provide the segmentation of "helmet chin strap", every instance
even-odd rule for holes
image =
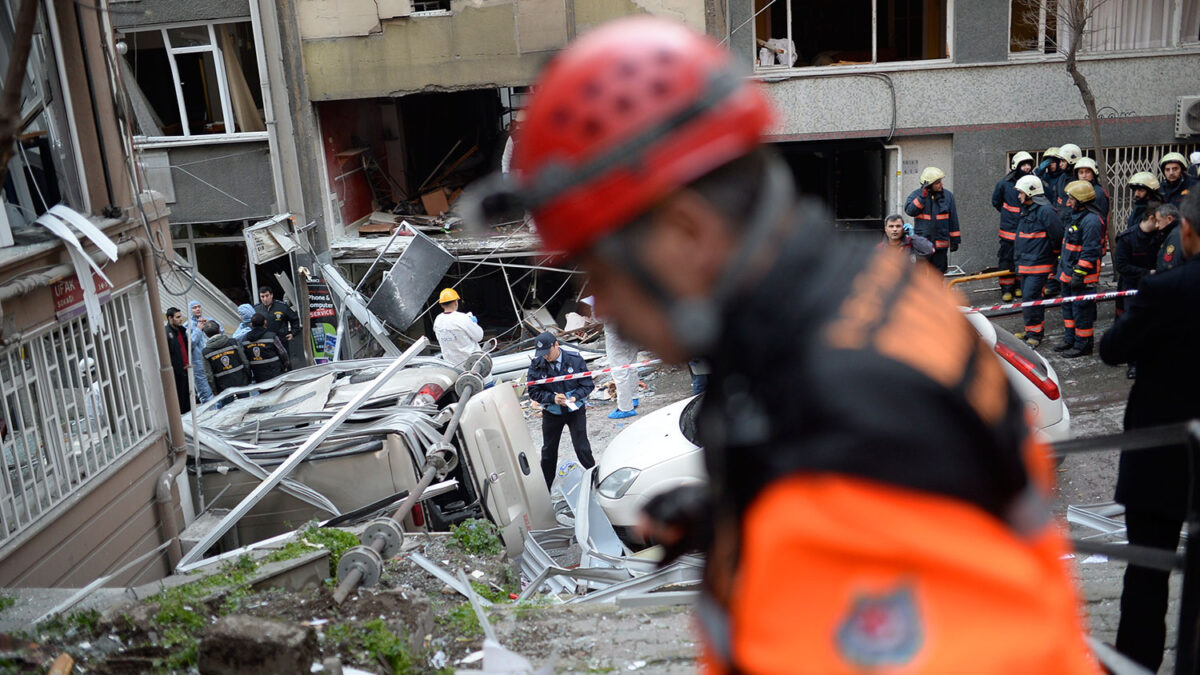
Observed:
[[[597,253],[611,264],[616,265],[632,276],[666,315],[673,337],[690,357],[708,355],[720,337],[721,313],[745,280],[747,267],[770,240],[770,235],[785,225],[784,215],[794,200],[793,182],[789,172],[781,160],[772,157],[766,164],[759,201],[747,220],[742,235],[706,297],[678,298],[664,288],[659,279],[641,262],[628,237],[619,235],[608,237],[597,244]]]

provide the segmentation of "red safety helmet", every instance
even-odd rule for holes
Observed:
[[[736,71],[729,52],[711,40],[671,20],[642,16],[612,21],[571,44],[552,61],[538,81],[514,143],[513,169],[517,192],[534,217],[545,249],[572,257],[631,220],[669,192],[754,149],[773,120],[773,112],[759,86]]]

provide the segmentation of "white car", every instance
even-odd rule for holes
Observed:
[[[642,507],[651,497],[684,484],[705,482],[706,476],[701,449],[696,443],[696,416],[704,396],[693,396],[649,414],[618,434],[603,452],[595,472],[598,501],[621,538],[632,544],[641,544],[633,530]],[[1070,413],[1062,399],[1058,377],[1051,365],[1038,353],[1006,331],[999,329],[979,312],[968,312],[967,319],[1002,361],[1009,380],[1036,420],[1037,433],[1048,442],[1070,439]]]

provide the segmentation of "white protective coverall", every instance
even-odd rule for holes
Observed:
[[[461,366],[466,359],[473,353],[480,350],[479,342],[483,337],[483,330],[469,315],[457,311],[447,313],[443,312],[434,319],[434,332],[442,351],[441,358],[454,366]]]
[[[609,367],[615,367],[635,362],[638,350],[636,346],[621,339],[607,322],[604,329],[607,359]],[[620,411],[626,412],[634,410],[633,401],[638,379],[636,369],[612,370],[612,376],[617,392],[617,406]]]

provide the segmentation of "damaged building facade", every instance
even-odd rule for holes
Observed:
[[[1025,150],[1039,158],[1045,149],[1073,142],[1094,157],[1086,110],[1064,64],[1069,32],[1055,0],[1001,0],[980,3],[951,0],[860,0],[818,4],[799,0],[737,0],[728,3],[728,23],[709,29],[742,57],[748,72],[761,81],[782,115],[772,137],[794,168],[800,189],[823,198],[833,210],[840,228],[877,238],[882,216],[903,211],[903,200],[918,186],[921,169],[933,165],[947,172],[946,186],[955,193],[963,235],[963,245],[950,261],[970,273],[994,264],[999,219],[990,202],[993,185],[1008,171],[1011,156]],[[1186,154],[1199,148],[1200,128],[1179,127],[1180,106],[1200,94],[1195,68],[1200,49],[1200,2],[1111,0],[1095,8],[1080,45],[1079,67],[1094,91],[1113,196],[1113,221],[1123,227],[1130,205],[1127,177],[1140,170],[1158,171],[1158,159],[1171,150]]]
[[[3,240],[0,245],[0,446],[5,466],[0,478],[0,585],[7,587],[82,586],[105,574],[121,585],[139,583],[163,577],[180,554],[176,534],[188,509],[179,508],[187,489],[183,473],[182,434],[163,328],[157,274],[169,270],[169,207],[129,172],[131,152],[121,120],[112,113],[116,99],[115,49],[106,16],[79,2],[0,2],[0,53],[19,61],[21,35],[32,35],[22,94],[21,124],[3,183]]]

